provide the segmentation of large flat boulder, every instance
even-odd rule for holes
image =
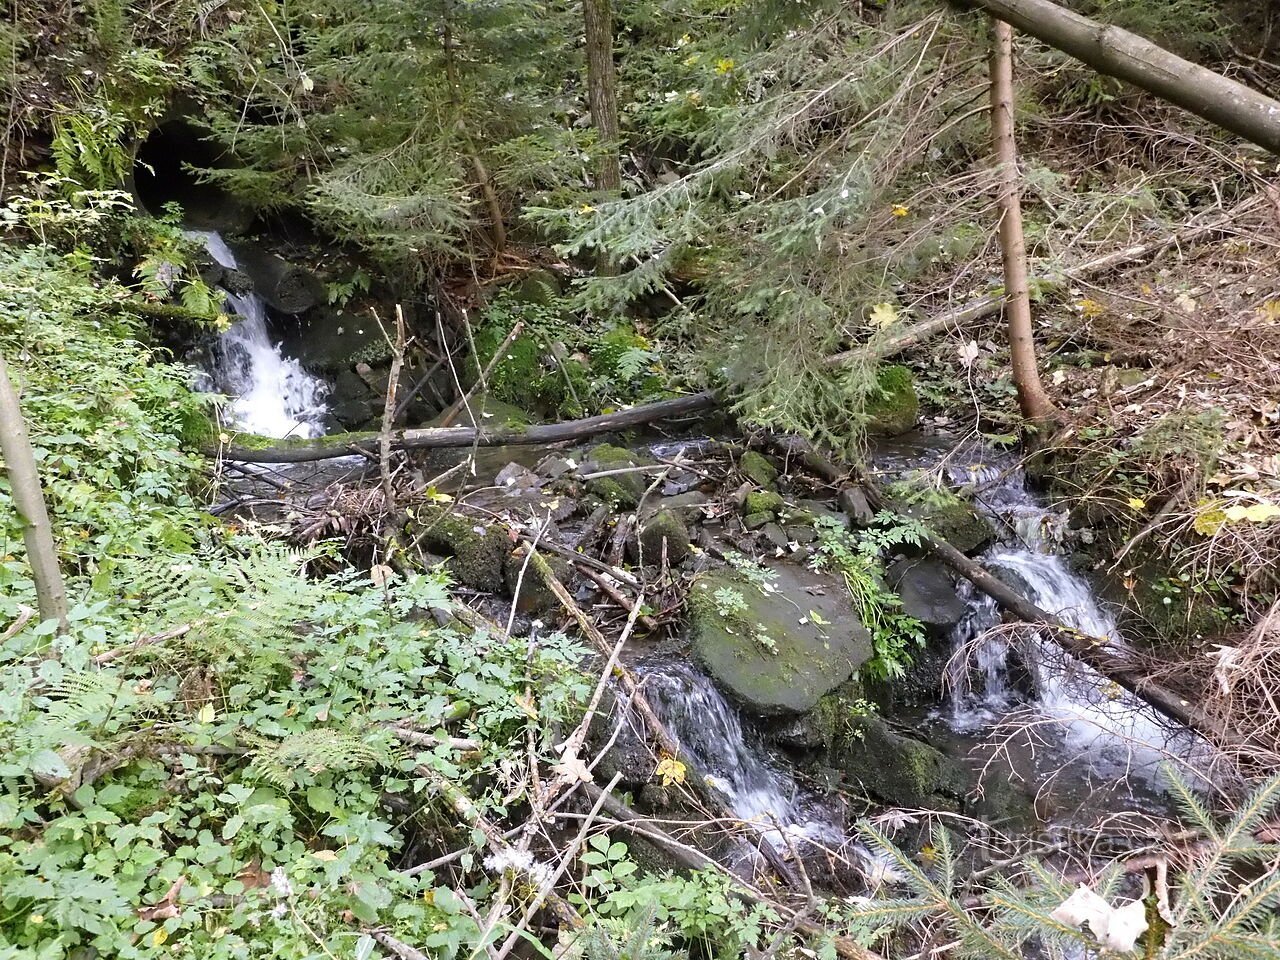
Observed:
[[[764,587],[732,570],[716,570],[697,579],[690,596],[691,636],[694,655],[719,686],[749,711],[762,715],[802,713],[812,709],[821,698],[849,679],[872,654],[870,636],[852,609],[845,586],[838,579],[791,564],[779,563],[769,568],[775,576]]]

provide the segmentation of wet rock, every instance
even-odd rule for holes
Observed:
[[[764,536],[776,549],[789,552],[790,546],[787,536],[781,527],[776,523],[771,522],[761,528],[761,532]]]
[[[784,519],[812,525],[820,519],[824,519],[846,530],[849,526],[849,520],[844,514],[833,509],[830,502],[811,499],[798,500],[794,505],[788,504],[783,511]]]
[[[503,568],[511,543],[506,530],[499,524],[487,524],[472,518],[440,508],[423,510],[419,513],[418,520],[421,542],[427,549],[448,555],[447,568],[458,582],[479,590],[497,592],[504,587]]]
[[[691,542],[687,527],[675,513],[666,509],[660,509],[641,524],[639,532],[628,544],[628,550],[633,560],[639,563],[655,564],[660,562],[663,555],[664,543],[668,562],[673,566],[682,563],[691,553]]]
[[[738,466],[740,472],[757,486],[764,488],[772,488],[777,478],[779,470],[762,455],[755,451],[747,451],[740,459]]]
[[[756,513],[748,513],[745,517],[743,522],[746,529],[750,531],[758,530],[773,521],[773,514],[766,512],[758,512]]]
[[[596,478],[586,482],[589,493],[617,508],[633,508],[637,506],[647,487],[646,473],[638,471]],[[653,464],[651,459],[627,449],[608,444],[602,444],[593,448],[580,468],[583,474],[621,470]]]
[[[705,508],[710,502],[710,497],[698,491],[690,491],[664,498],[656,509],[662,509],[674,514],[687,524],[695,522],[702,518]]]
[[[919,411],[919,403],[911,373],[906,367],[896,364],[882,367],[877,376],[877,387],[866,404],[867,429],[870,433],[883,436],[896,436],[909,431],[915,426]]]
[[[526,489],[535,488],[540,485],[540,478],[521,464],[510,462],[498,472],[493,481],[495,486],[513,489]]]
[[[772,591],[766,593],[734,571],[718,570],[700,577],[691,592],[689,604],[694,654],[721,688],[756,714],[769,715],[807,712],[826,694],[848,680],[871,655],[870,637],[851,607],[846,590],[830,578],[787,562],[770,566],[775,574]]]
[[[637,790],[652,780],[655,766],[653,752],[640,732],[643,728],[638,718],[627,716],[612,687],[606,686],[603,692],[600,704],[589,726],[586,740],[587,748],[583,755],[589,757],[604,753],[594,772],[597,782],[607,782],[617,773],[623,774],[619,785],[624,789]]]
[[[508,554],[503,565],[503,579],[508,593],[515,597],[517,613],[526,614],[538,614],[558,607],[559,603],[543,575],[532,561],[525,565],[525,554],[521,549]],[[567,561],[557,556],[543,554],[554,576],[563,583],[568,583],[572,571]]]
[[[842,489],[838,496],[838,503],[843,513],[857,526],[868,526],[874,518],[874,513],[862,488],[855,486],[849,486]]]
[[[679,471],[671,474],[663,484],[661,490],[663,496],[676,496],[692,490],[703,482],[703,478],[695,473],[687,471]]]
[[[556,480],[575,469],[575,464],[572,460],[559,456],[551,455],[540,461],[534,471],[539,475],[550,480]]]
[[[903,611],[940,633],[958,624],[965,616],[967,607],[957,594],[954,580],[946,567],[937,560],[925,558],[900,560],[890,565],[885,572],[886,580],[901,600]]]

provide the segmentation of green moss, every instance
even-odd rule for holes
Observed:
[[[490,372],[487,381],[490,394],[501,401],[514,404],[548,418],[577,417],[585,412],[584,401],[591,396],[590,376],[586,366],[572,357],[556,359],[554,345],[533,334],[525,333],[507,346],[502,357]],[[470,376],[476,379],[482,366],[487,366],[510,330],[492,326],[479,331],[475,338],[476,354],[470,365]]]
[[[419,529],[418,534],[427,549],[450,556],[448,567],[455,578],[461,583],[479,590],[497,592],[504,586],[503,567],[510,548],[510,540],[506,529],[500,524],[484,522],[450,512],[442,507],[422,511],[418,518]]]
[[[633,472],[592,479],[587,482],[587,491],[615,508],[633,508],[638,504],[647,486],[646,475],[641,472]],[[649,459],[627,449],[608,444],[600,444],[588,452],[587,461],[594,464],[597,472],[626,469],[651,464]]]
[[[778,493],[770,491],[754,491],[747,494],[744,502],[743,513],[748,516],[756,514],[767,514],[772,516],[782,509],[784,502],[782,497]]]
[[[643,523],[637,538],[631,544],[632,553],[638,562],[653,563],[660,562],[665,541],[667,560],[673,565],[683,562],[691,552],[690,535],[685,525],[672,511],[660,510]]]
[[[763,488],[771,488],[778,475],[778,470],[767,458],[755,451],[748,451],[742,455],[738,465],[739,471],[756,485]]]
[[[988,542],[992,536],[990,524],[977,512],[970,500],[951,491],[908,481],[902,481],[888,486],[886,490],[892,507],[900,513],[920,521],[934,533],[963,552],[972,552]]]
[[[867,431],[876,434],[891,436],[903,433],[914,427],[919,413],[919,402],[910,370],[900,364],[883,366],[878,372],[876,389],[866,403]]]

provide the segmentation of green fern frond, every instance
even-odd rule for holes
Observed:
[[[292,734],[277,742],[255,737],[252,758],[254,768],[265,779],[284,788],[296,785],[299,772],[304,771],[312,775],[332,770],[341,771],[389,764],[394,756],[386,746],[344,731],[319,728]]]

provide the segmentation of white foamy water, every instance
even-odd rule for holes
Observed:
[[[294,437],[311,438],[323,435],[328,387],[323,380],[307,372],[296,359],[285,356],[269,335],[265,302],[253,292],[235,294],[225,291],[228,308],[237,316],[236,322],[220,336],[214,350],[212,368],[205,371],[208,388],[231,398],[229,412],[233,426],[248,432],[275,438]],[[202,241],[213,258],[224,267],[235,270],[237,264],[234,254],[221,236],[214,232],[192,231],[188,235]]]
[[[1062,728],[1065,750],[1086,757],[1092,770],[1106,777],[1137,771],[1153,778],[1160,762],[1169,759],[1193,760],[1205,747],[1194,733],[1168,720],[1148,704],[1068,654],[1048,638],[1034,638],[1016,649],[1031,685],[1032,703],[1019,703],[1022,696],[1011,677],[1009,637],[995,629],[1002,621],[996,602],[969,587],[966,593],[970,614],[952,631],[954,645],[973,649],[967,676],[953,675],[952,726],[970,732],[994,725],[1018,707],[1030,707]],[[1087,582],[1069,568],[1056,543],[1064,518],[1046,511],[1027,489],[1021,470],[984,466],[948,468],[953,483],[970,488],[1002,541],[981,556],[982,564],[1065,624],[1118,650],[1125,648],[1116,622]]]

